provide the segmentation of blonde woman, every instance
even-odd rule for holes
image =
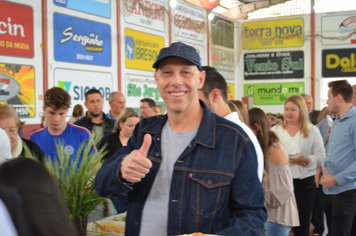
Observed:
[[[265,231],[265,236],[289,236],[290,227],[299,226],[299,220],[293,184],[292,174],[288,164],[288,155],[275,133],[271,131],[268,119],[265,113],[260,108],[253,108],[248,110],[249,116],[250,127],[257,137],[263,151],[265,162],[265,169],[263,181],[264,194],[265,198],[265,204],[267,209],[268,217],[264,227]]]
[[[117,119],[115,124],[113,132],[103,137],[98,144],[98,149],[102,148],[106,144],[107,144],[106,148],[107,154],[101,158],[104,160],[107,159],[119,149],[123,146],[126,146],[129,139],[132,135],[134,129],[136,125],[140,120],[139,115],[135,109],[131,108],[125,108],[120,114]]]
[[[309,122],[307,107],[302,97],[298,95],[293,95],[286,100],[284,108],[284,121],[272,128],[286,149],[289,156],[289,161],[294,183],[294,191],[297,203],[299,216],[300,226],[294,228],[294,236],[309,236],[309,229],[310,219],[314,203],[315,195],[315,186],[314,177],[317,167],[325,158],[325,151],[322,138],[318,128]]]

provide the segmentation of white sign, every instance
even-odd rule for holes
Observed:
[[[204,9],[194,7],[190,5],[178,2],[176,7],[172,9],[172,17],[173,31],[176,37],[179,36],[195,40],[202,41],[206,40],[206,29],[207,25],[206,20],[206,14]]]
[[[356,29],[356,14],[352,15],[344,15],[330,16],[326,16],[322,17],[321,21],[322,35],[322,44],[327,45],[331,45],[352,44],[356,44],[356,36],[354,33]]]
[[[165,30],[165,19],[168,15],[167,4],[168,1],[162,0],[149,0],[141,1],[123,0],[121,4],[122,6],[123,14],[125,22],[136,25],[164,32]]]
[[[231,51],[223,50],[213,49],[211,50],[212,58],[212,66],[216,68],[221,75],[226,79],[234,79],[234,71],[235,67],[234,62],[234,53],[231,49]]]
[[[156,103],[163,103],[163,99],[161,97],[156,84],[155,80],[152,75],[152,77],[140,75],[132,74],[126,74],[125,77],[125,85],[124,89],[126,96],[126,107],[137,108],[141,107],[140,106],[140,100],[144,98],[149,98],[153,99]]]
[[[98,90],[102,93],[104,101],[104,106],[103,110],[106,114],[110,109],[110,105],[109,107],[108,100],[109,95],[113,90],[113,81],[112,74],[108,73],[89,71],[85,71],[75,70],[56,68],[54,71],[54,85],[62,88],[68,92],[72,98],[71,103],[71,108],[69,109],[68,116],[71,116],[72,112],[72,108],[77,104],[81,104],[86,111],[85,104],[85,94],[88,90],[93,88]]]

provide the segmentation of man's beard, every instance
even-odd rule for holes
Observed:
[[[89,112],[89,113],[91,117],[96,117],[94,118],[101,116],[102,113],[100,111],[99,113]]]

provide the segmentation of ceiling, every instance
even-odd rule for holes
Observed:
[[[187,2],[200,7],[207,9],[208,11],[212,11],[226,17],[233,19],[246,19],[248,15],[247,14],[256,10],[263,8],[267,8],[271,6],[289,1],[290,0],[184,0]]]

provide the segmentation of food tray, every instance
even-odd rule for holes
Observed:
[[[95,226],[96,224],[92,222],[88,224],[87,229],[87,236],[97,236],[101,234],[101,232],[100,231],[92,230]],[[125,222],[113,221],[101,220],[103,221],[96,221],[96,223],[100,224],[102,223],[113,222],[119,226],[124,227],[125,227]],[[124,234],[118,233],[106,232],[105,236],[124,236]]]

